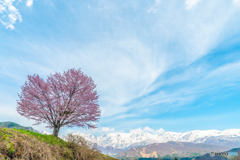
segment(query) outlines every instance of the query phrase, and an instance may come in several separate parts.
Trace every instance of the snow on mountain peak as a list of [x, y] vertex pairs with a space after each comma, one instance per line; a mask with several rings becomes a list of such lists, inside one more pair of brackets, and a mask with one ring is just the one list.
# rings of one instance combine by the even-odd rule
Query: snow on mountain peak
[[79, 132], [73, 133], [84, 137], [87, 140], [97, 144], [104, 147], [110, 146], [114, 148], [118, 148], [123, 149], [136, 145], [136, 146], [149, 144], [156, 143], [161, 143], [171, 141], [193, 142], [202, 143], [208, 138], [210, 137], [223, 136], [233, 137], [234, 136], [240, 136], [240, 129], [230, 129], [222, 131], [214, 130], [196, 130], [183, 133], [175, 132], [165, 131], [161, 128], [159, 132], [151, 130], [151, 128], [146, 128], [145, 126], [144, 130], [140, 129], [129, 130], [131, 131], [129, 133], [113, 132], [101, 135], [102, 136], [95, 136], [88, 134], [79, 133]]

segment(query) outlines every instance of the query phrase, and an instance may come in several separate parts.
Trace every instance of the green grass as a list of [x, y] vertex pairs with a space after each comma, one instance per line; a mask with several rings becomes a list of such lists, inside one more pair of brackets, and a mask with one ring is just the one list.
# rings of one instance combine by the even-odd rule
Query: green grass
[[18, 129], [12, 128], [10, 129], [20, 132], [24, 134], [27, 134], [38, 139], [38, 140], [46, 142], [47, 144], [54, 145], [61, 145], [66, 146], [67, 144], [67, 142], [66, 142], [60, 138], [58, 138], [52, 135], [46, 135], [38, 133], [37, 133], [30, 131], [22, 129]]
[[0, 122], [0, 127], [10, 128], [14, 128], [28, 130], [35, 130], [31, 127], [28, 127], [22, 126], [16, 123], [12, 122], [8, 121], [10, 122]]

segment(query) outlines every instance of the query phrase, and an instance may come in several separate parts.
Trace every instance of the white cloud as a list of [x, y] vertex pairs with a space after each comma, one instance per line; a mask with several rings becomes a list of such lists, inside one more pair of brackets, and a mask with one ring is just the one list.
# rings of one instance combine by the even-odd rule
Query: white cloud
[[136, 116], [136, 114], [122, 114], [112, 117], [112, 120], [115, 120], [128, 118]]
[[144, 131], [150, 132], [154, 133], [155, 131], [151, 128], [146, 126], [144, 129]]
[[2, 12], [6, 10], [4, 6], [0, 3], [0, 13], [4, 13]]
[[233, 0], [233, 4], [236, 5], [240, 5], [240, 0]]
[[9, 18], [9, 20], [13, 25], [17, 19], [17, 16], [14, 14], [9, 14], [8, 16]]
[[27, 0], [26, 5], [26, 6], [31, 7], [33, 4], [33, 0]]
[[157, 132], [155, 133], [162, 134], [166, 131], [162, 128], [161, 128], [155, 131]]
[[129, 133], [141, 133], [145, 132], [154, 133], [161, 134], [165, 132], [166, 131], [162, 128], [161, 128], [157, 130], [155, 130], [149, 127], [145, 126], [144, 129], [139, 128], [130, 130]]
[[0, 13], [3, 14], [0, 19], [0, 21], [7, 29], [10, 28], [11, 30], [14, 29], [14, 25], [18, 19], [20, 23], [22, 21], [22, 17], [20, 13], [17, 8], [16, 9], [14, 5], [13, 7], [13, 2], [16, 0], [6, 0], [4, 1], [0, 0]]
[[11, 4], [13, 3], [9, 3], [8, 6], [8, 8], [11, 13], [15, 13], [19, 11]]
[[105, 132], [113, 132], [115, 129], [114, 128], [102, 127], [102, 131]]
[[187, 8], [188, 10], [191, 9], [198, 4], [201, 0], [186, 0], [185, 3], [186, 10]]
[[138, 129], [132, 129], [128, 132], [131, 133], [141, 133], [145, 131], [140, 128], [136, 128]]
[[44, 130], [42, 133], [42, 134], [49, 135], [53, 134]]

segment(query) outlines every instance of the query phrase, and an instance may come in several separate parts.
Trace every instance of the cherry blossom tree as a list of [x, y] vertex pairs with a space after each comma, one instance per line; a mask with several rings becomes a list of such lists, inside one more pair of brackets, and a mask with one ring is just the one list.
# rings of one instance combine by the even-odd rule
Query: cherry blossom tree
[[98, 96], [96, 90], [95, 91], [96, 86], [91, 78], [86, 75], [79, 69], [71, 69], [62, 74], [60, 73], [50, 74], [46, 80], [39, 77], [39, 75], [28, 75], [28, 79], [25, 83], [21, 88], [22, 90], [21, 94], [18, 94], [20, 100], [17, 101], [17, 112], [21, 115], [29, 119], [35, 120], [36, 124], [33, 125], [38, 125], [42, 123], [46, 123], [48, 128], [54, 128], [53, 135], [57, 137], [61, 127], [73, 127], [75, 126], [85, 128], [96, 128], [96, 125], [92, 122], [97, 122], [100, 117], [101, 112], [99, 108], [98, 101]]

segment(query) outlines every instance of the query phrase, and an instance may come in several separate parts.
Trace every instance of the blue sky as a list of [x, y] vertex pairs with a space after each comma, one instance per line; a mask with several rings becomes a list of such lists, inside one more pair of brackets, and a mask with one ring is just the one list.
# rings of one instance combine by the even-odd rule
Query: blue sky
[[[205, 130], [212, 129], [223, 130], [233, 128], [239, 128], [240, 114], [240, 31], [240, 0], [143, 0], [101, 0], [97, 1], [85, 0], [68, 1], [64, 0], [0, 0], [0, 117], [0, 121], [12, 121], [25, 126], [32, 126], [33, 121], [20, 116], [16, 111], [17, 93], [21, 93], [21, 87], [27, 79], [27, 75], [38, 74], [44, 78], [51, 73], [62, 72], [72, 68], [81, 68], [83, 72], [92, 77], [97, 86], [97, 90], [100, 97], [99, 102], [102, 113], [101, 118], [97, 124], [98, 130], [86, 130], [79, 128], [61, 128], [60, 135], [76, 131], [98, 135], [114, 131], [125, 132], [139, 128], [143, 129], [148, 127], [155, 131], [162, 129], [169, 131], [184, 132], [194, 130]], [[33, 126], [36, 130], [53, 132], [43, 125]]]

